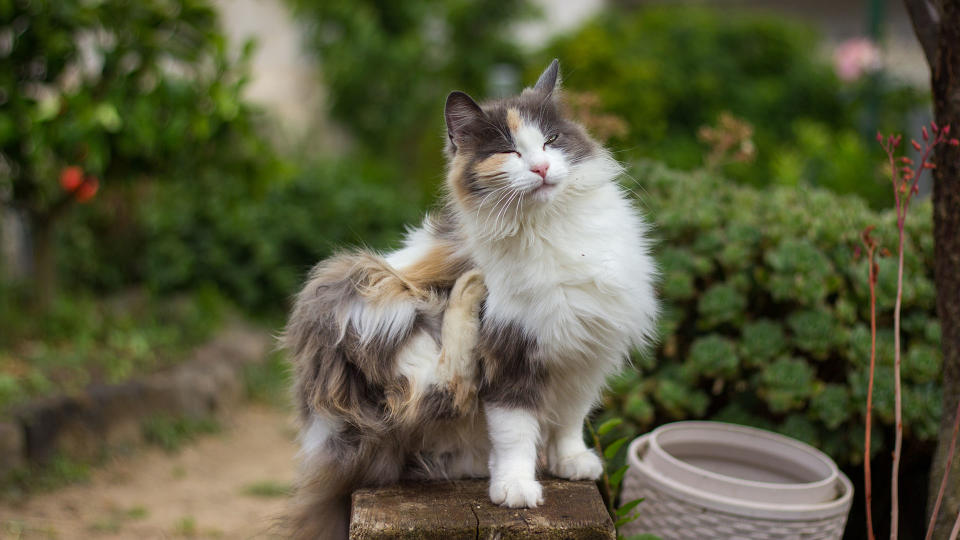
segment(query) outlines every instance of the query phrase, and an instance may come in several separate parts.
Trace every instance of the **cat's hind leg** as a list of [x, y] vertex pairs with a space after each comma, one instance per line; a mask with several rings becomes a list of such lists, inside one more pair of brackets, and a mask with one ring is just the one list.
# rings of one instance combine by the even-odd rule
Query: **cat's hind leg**
[[478, 380], [477, 349], [479, 329], [479, 313], [486, 291], [481, 273], [474, 270], [466, 273], [459, 278], [452, 289], [442, 316], [439, 346], [428, 332], [420, 332], [410, 338], [409, 342], [398, 355], [397, 364], [398, 383], [388, 395], [388, 406], [394, 417], [402, 423], [413, 426], [420, 425], [429, 420], [461, 417], [475, 410]]
[[452, 394], [454, 407], [458, 410], [464, 411], [472, 409], [476, 399], [478, 376], [477, 351], [480, 326], [480, 308], [487, 293], [482, 274], [476, 270], [471, 270], [459, 278], [452, 289], [443, 319], [441, 335], [441, 351], [437, 368], [442, 380], [447, 381], [448, 387]]

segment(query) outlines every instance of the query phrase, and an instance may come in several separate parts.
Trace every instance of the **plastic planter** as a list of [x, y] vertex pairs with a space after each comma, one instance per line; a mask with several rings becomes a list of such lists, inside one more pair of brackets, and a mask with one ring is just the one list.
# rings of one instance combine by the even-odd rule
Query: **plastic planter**
[[626, 536], [641, 533], [653, 533], [664, 539], [742, 538], [769, 539], [778, 538], [841, 539], [852, 500], [853, 488], [849, 480], [829, 457], [815, 448], [785, 436], [754, 428], [716, 422], [679, 422], [665, 425], [633, 441], [628, 450], [629, 467], [623, 482], [622, 500], [645, 499], [636, 509], [640, 517], [620, 530]]

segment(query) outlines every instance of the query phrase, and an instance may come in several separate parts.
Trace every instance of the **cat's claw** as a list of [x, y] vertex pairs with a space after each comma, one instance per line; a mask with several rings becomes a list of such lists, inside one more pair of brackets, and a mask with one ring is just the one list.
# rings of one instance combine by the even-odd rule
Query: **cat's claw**
[[597, 455], [592, 450], [587, 450], [576, 454], [562, 457], [550, 464], [550, 469], [551, 473], [558, 477], [573, 480], [596, 480], [603, 474], [603, 464]]
[[541, 485], [535, 480], [504, 479], [491, 481], [489, 493], [492, 502], [499, 505], [512, 508], [534, 508], [544, 502]]

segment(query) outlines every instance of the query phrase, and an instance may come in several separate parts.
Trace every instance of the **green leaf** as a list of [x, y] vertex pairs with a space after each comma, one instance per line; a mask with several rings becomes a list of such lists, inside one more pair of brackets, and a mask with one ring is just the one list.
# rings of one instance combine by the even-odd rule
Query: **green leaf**
[[610, 475], [608, 480], [612, 489], [615, 491], [621, 483], [628, 466], [624, 465], [619, 468]]
[[609, 432], [615, 427], [623, 423], [623, 420], [620, 418], [612, 418], [602, 423], [598, 428], [596, 432], [598, 436], [602, 436]]
[[608, 460], [612, 459], [616, 455], [619, 450], [629, 439], [629, 437], [624, 437], [616, 440], [604, 449], [604, 457]]
[[630, 501], [624, 504], [614, 512], [618, 516], [623, 516], [627, 514], [634, 508], [642, 502], [643, 502], [644, 498], [639, 498]]

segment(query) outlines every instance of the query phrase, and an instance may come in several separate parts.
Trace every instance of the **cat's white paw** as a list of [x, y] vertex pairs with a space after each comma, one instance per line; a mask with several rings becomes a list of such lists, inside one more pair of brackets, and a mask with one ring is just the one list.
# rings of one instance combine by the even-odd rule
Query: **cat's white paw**
[[542, 486], [535, 480], [524, 480], [512, 478], [513, 479], [495, 479], [491, 481], [489, 493], [492, 502], [499, 505], [514, 508], [534, 508], [543, 503]]
[[597, 455], [591, 450], [586, 450], [575, 454], [566, 456], [560, 456], [550, 464], [550, 472], [558, 477], [573, 480], [596, 480], [603, 474], [603, 464]]

